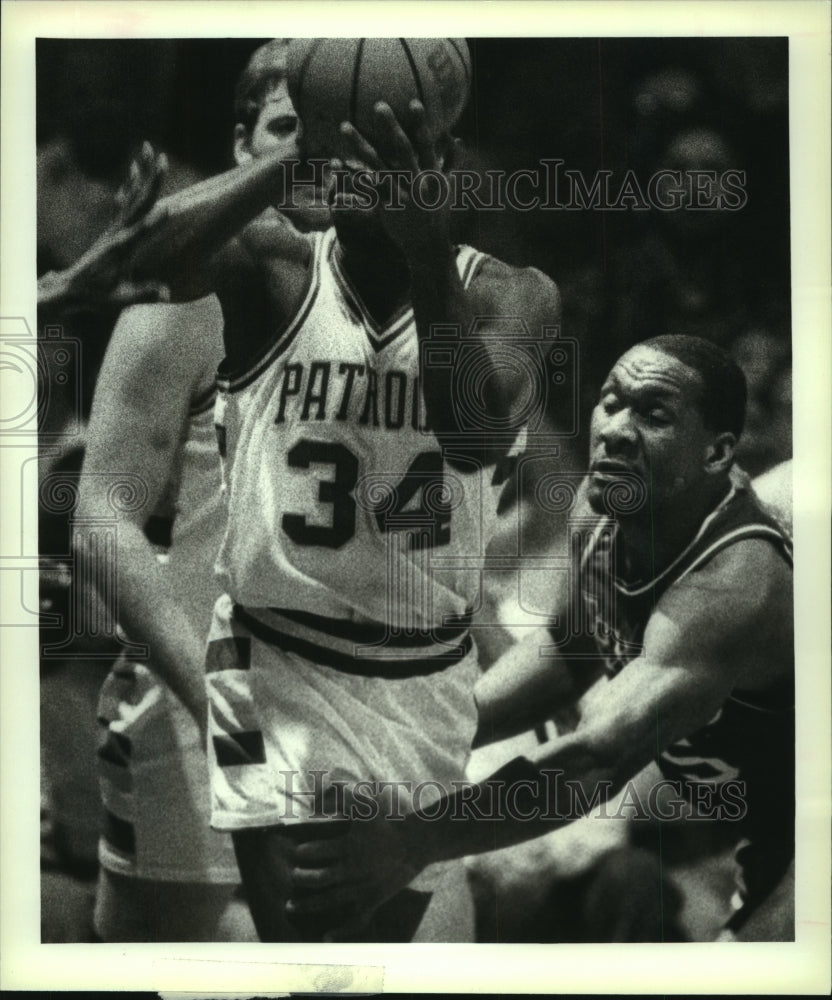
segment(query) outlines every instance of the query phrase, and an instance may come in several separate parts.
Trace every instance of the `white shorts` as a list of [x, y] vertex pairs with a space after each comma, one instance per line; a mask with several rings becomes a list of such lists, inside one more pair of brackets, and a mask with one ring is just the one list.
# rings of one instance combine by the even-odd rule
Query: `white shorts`
[[105, 811], [104, 833], [99, 842], [99, 862], [107, 869], [118, 874], [160, 881], [207, 883], [238, 883], [240, 878], [230, 837], [210, 829], [209, 771], [198, 728], [182, 705], [147, 666], [120, 659], [104, 682], [99, 702], [99, 722], [102, 726], [98, 757], [101, 794]]
[[453, 792], [452, 782], [462, 780], [477, 722], [474, 685], [479, 673], [475, 651], [435, 672], [397, 677], [363, 675], [316, 663], [256, 636], [234, 617], [231, 600], [225, 596], [217, 601], [209, 638], [206, 681], [210, 708], [209, 732], [212, 804], [211, 823], [217, 830], [232, 830], [335, 817], [339, 804], [338, 786], [354, 788], [360, 782], [369, 783], [364, 791], [369, 798], [382, 798], [403, 813], [413, 806], [427, 806], [442, 794]]

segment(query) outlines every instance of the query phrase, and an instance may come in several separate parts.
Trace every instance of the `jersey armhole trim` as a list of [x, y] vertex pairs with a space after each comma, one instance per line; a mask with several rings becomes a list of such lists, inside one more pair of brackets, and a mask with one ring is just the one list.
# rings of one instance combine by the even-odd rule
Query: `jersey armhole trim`
[[487, 258], [488, 255], [469, 246], [463, 244], [457, 248], [458, 258], [463, 255], [468, 259], [464, 259], [460, 273], [460, 279], [464, 290], [468, 289]]
[[778, 548], [788, 564], [792, 566], [791, 547], [785, 537], [775, 528], [768, 525], [758, 523], [743, 526], [727, 533], [718, 539], [691, 562], [677, 578], [674, 582], [678, 583], [690, 573], [700, 567], [723, 549], [740, 540], [754, 538], [761, 538], [769, 540]]
[[194, 395], [191, 401], [188, 413], [189, 417], [195, 417], [211, 409], [214, 404], [216, 392], [216, 379], [213, 379], [210, 385], [204, 387]]
[[308, 285], [302, 301], [294, 316], [283, 323], [274, 336], [257, 355], [248, 362], [247, 368], [238, 371], [226, 372], [221, 364], [217, 374], [217, 385], [224, 391], [233, 393], [244, 389], [259, 377], [280, 355], [286, 351], [305, 322], [316, 300], [320, 286], [321, 259], [326, 250], [326, 245], [334, 236], [334, 228], [323, 233], [318, 232], [313, 235], [312, 264]]

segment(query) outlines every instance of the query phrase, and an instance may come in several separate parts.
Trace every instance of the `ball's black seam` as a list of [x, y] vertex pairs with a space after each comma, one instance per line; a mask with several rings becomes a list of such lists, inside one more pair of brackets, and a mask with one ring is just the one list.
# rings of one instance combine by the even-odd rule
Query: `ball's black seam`
[[453, 39], [449, 37], [448, 41], [458, 56], [462, 64], [467, 86], [470, 86], [470, 72], [468, 63], [459, 47]]
[[399, 39], [402, 46], [410, 66], [416, 87], [417, 91], [417, 96], [420, 102], [425, 106], [425, 100], [424, 91], [419, 71], [412, 54], [410, 47], [404, 38]]

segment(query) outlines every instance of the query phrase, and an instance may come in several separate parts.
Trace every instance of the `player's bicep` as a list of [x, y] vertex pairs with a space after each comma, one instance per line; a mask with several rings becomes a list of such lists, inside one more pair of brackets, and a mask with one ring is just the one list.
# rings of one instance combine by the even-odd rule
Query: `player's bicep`
[[645, 629], [642, 656], [621, 671], [620, 679], [629, 690], [618, 692], [623, 696], [637, 697], [637, 686], [643, 685], [647, 710], [655, 714], [656, 736], [661, 749], [707, 723], [736, 684], [739, 664], [738, 648], [753, 629], [758, 610], [748, 596], [739, 595], [714, 573], [703, 573], [700, 579], [671, 588], [660, 600]]
[[190, 395], [203, 358], [187, 346], [176, 342], [178, 331], [174, 327], [182, 321], [176, 310], [189, 308], [164, 305], [135, 307], [123, 313], [114, 331], [99, 374], [86, 437], [86, 450], [80, 497], [81, 508], [88, 514], [102, 513], [110, 515], [108, 493], [119, 480], [129, 478], [141, 500], [127, 516], [142, 523], [149, 516], [165, 488], [187, 418]]
[[630, 662], [612, 681], [597, 686], [582, 707], [582, 717], [575, 734], [585, 745], [588, 757], [598, 769], [620, 785], [679, 739], [699, 729], [711, 719], [729, 691], [712, 672], [680, 659], [676, 664], [655, 662], [643, 655]]
[[535, 352], [528, 353], [528, 341], [535, 342], [540, 339], [544, 327], [553, 327], [559, 325], [561, 313], [560, 295], [554, 282], [536, 268], [513, 268], [498, 262], [486, 262], [471, 292], [475, 316], [482, 319], [480, 331], [487, 345], [499, 348], [499, 353], [494, 353], [495, 368], [494, 377], [508, 400], [526, 399], [529, 390], [527, 364], [507, 364], [501, 361], [507, 342], [506, 333], [522, 331], [518, 339], [518, 349], [524, 352], [526, 361], [544, 362]]
[[[736, 629], [724, 612], [725, 596], [714, 589], [696, 599], [681, 586], [668, 600], [662, 599], [648, 622], [641, 655], [628, 663], [609, 683], [599, 687], [587, 707], [579, 728], [599, 759], [613, 773], [626, 779], [678, 740], [705, 726], [718, 710], [736, 683]], [[734, 623], [743, 632], [748, 623], [740, 608]]]

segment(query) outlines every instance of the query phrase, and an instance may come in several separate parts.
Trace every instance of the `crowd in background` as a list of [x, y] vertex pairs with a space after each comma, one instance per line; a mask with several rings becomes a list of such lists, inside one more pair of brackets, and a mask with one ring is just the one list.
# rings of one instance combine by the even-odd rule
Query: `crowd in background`
[[[692, 333], [716, 341], [733, 352], [749, 379], [748, 417], [737, 459], [754, 476], [791, 456], [791, 350], [789, 240], [788, 53], [785, 38], [685, 39], [472, 39], [473, 95], [457, 129], [466, 146], [465, 166], [478, 171], [538, 170], [547, 158], [591, 181], [604, 170], [618, 183], [631, 169], [644, 184], [660, 169], [741, 171], [747, 200], [737, 211], [583, 210], [467, 210], [457, 214], [458, 238], [513, 264], [536, 266], [554, 278], [563, 298], [562, 336], [577, 339], [578, 436], [564, 453], [583, 456], [589, 413], [609, 364], [634, 342], [662, 333]], [[71, 265], [107, 225], [125, 170], [145, 139], [167, 154], [170, 165], [163, 195], [230, 166], [234, 84], [249, 55], [263, 40], [193, 40], [89, 41], [39, 40], [37, 48], [38, 274]], [[44, 940], [79, 939], [95, 871], [98, 812], [95, 766], [95, 694], [118, 647], [117, 635], [78, 639], [69, 657], [44, 659], [41, 670], [44, 898], [61, 904], [45, 907]], [[62, 319], [60, 331], [40, 327], [43, 381], [41, 385], [42, 474], [78, 475], [83, 445], [83, 428], [115, 314], [81, 312]], [[42, 642], [60, 644], [69, 618], [71, 567], [69, 513], [42, 508], [40, 549], [51, 561], [41, 580], [41, 610], [60, 617], [65, 626], [43, 625]], [[571, 399], [553, 393], [549, 416], [555, 425]]]

